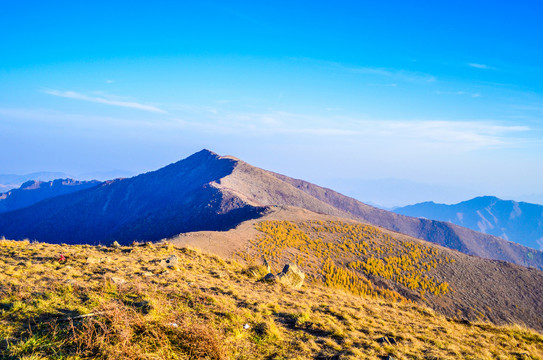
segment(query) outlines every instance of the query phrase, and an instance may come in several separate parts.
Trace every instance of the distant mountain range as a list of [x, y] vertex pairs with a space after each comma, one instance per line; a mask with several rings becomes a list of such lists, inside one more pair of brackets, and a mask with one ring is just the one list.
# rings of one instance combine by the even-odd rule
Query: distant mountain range
[[18, 188], [24, 183], [31, 181], [39, 181], [46, 182], [58, 179], [73, 179], [90, 181], [91, 180], [98, 180], [103, 181], [117, 178], [134, 176], [136, 173], [124, 170], [111, 170], [109, 171], [101, 171], [89, 172], [77, 175], [77, 176], [68, 174], [63, 172], [36, 172], [22, 175], [14, 174], [0, 174], [0, 193], [9, 191], [9, 190]]
[[426, 202], [395, 209], [394, 212], [409, 216], [422, 217], [434, 220], [445, 221], [484, 233], [489, 234], [533, 248], [543, 250], [543, 206], [529, 203], [504, 200], [491, 196], [484, 196], [451, 205], [439, 204], [432, 202]]
[[275, 206], [292, 206], [318, 213], [353, 219], [426, 240], [473, 255], [507, 261], [522, 265], [543, 269], [543, 253], [490, 235], [478, 232], [446, 222], [414, 218], [375, 208], [326, 188], [254, 167], [238, 159], [228, 156], [220, 156], [208, 150], [202, 150], [194, 155], [158, 170], [130, 178], [108, 181], [92, 187], [61, 196], [46, 199], [31, 206], [0, 214], [0, 236], [15, 239], [26, 238], [55, 243], [98, 243], [107, 244], [116, 241], [127, 244], [135, 240], [154, 241], [192, 231], [209, 230], [221, 231], [233, 228], [245, 220], [259, 218]]
[[67, 178], [71, 178], [68, 174], [61, 172], [36, 172], [28, 174], [23, 175], [11, 174], [0, 174], [0, 192], [4, 192], [12, 189], [17, 188], [22, 184], [26, 182], [31, 180], [40, 181], [50, 181], [56, 179]]
[[46, 199], [67, 194], [99, 185], [102, 182], [96, 181], [79, 181], [71, 179], [59, 179], [47, 182], [32, 180], [23, 183], [18, 189], [13, 189], [7, 192], [0, 194], [0, 213], [11, 211], [26, 207], [34, 204]]

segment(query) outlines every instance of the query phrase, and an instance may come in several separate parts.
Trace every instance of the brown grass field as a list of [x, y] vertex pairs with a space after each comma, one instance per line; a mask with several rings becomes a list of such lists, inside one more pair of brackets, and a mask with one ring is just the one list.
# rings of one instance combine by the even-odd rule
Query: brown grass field
[[[181, 248], [165, 243], [114, 248], [106, 247], [54, 245], [2, 240], [0, 246], [0, 355], [4, 359], [360, 359], [382, 359], [390, 356], [399, 359], [543, 359], [543, 335], [518, 325], [497, 326], [484, 321], [470, 322], [443, 316], [426, 307], [403, 301], [391, 300], [378, 296], [358, 295], [313, 281], [308, 282], [299, 290], [261, 282], [262, 267], [250, 267], [234, 260], [228, 260], [186, 247]], [[166, 268], [159, 262], [171, 255], [177, 255], [179, 262], [172, 268]], [[391, 343], [383, 342], [382, 337], [392, 338]]]

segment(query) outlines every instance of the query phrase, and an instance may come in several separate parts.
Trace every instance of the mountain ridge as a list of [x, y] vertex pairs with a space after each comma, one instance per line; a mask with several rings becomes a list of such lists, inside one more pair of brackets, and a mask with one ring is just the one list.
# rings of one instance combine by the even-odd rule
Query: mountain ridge
[[260, 217], [273, 206], [295, 206], [315, 212], [361, 221], [446, 246], [469, 254], [513, 262], [525, 266], [543, 267], [543, 253], [488, 235], [480, 233], [448, 223], [408, 217], [372, 207], [328, 189], [300, 180], [258, 168], [231, 156], [222, 156], [205, 149], [184, 159], [159, 169], [130, 178], [106, 182], [95, 188], [47, 200], [26, 208], [0, 215], [0, 236], [17, 239], [27, 238], [50, 242], [81, 243], [110, 243], [114, 241], [128, 243], [134, 240], [155, 241], [185, 232], [207, 230], [228, 230], [249, 219]]
[[65, 179], [58, 179], [46, 182], [44, 181], [30, 180], [23, 183], [19, 188], [13, 189], [7, 192], [0, 194], [0, 213], [11, 211], [30, 206], [43, 200], [54, 197], [82, 190], [99, 185], [101, 181], [81, 181], [67, 178]]
[[420, 203], [393, 210], [396, 212], [405, 215], [423, 217], [430, 219], [450, 222], [454, 224], [492, 235], [532, 248], [543, 250], [543, 205], [534, 204], [522, 201], [504, 200], [494, 196], [481, 196], [472, 199], [449, 205], [430, 202]]

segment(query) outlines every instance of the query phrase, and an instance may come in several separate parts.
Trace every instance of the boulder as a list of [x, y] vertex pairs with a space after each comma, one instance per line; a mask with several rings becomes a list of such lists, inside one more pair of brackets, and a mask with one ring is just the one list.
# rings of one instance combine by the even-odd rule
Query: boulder
[[295, 264], [286, 264], [283, 269], [276, 277], [278, 282], [289, 287], [300, 288], [303, 284], [305, 278], [305, 274], [300, 270], [298, 268]]

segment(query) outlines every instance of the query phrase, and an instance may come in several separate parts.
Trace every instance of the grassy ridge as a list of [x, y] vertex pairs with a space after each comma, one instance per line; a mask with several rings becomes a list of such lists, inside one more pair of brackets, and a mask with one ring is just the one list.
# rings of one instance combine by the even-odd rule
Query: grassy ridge
[[[161, 244], [113, 248], [86, 246], [65, 246], [2, 240], [0, 244], [0, 340], [0, 357], [10, 359], [74, 359], [91, 358], [114, 359], [308, 359], [312, 358], [377, 359], [391, 354], [397, 358], [484, 359], [543, 359], [543, 336], [527, 329], [515, 326], [501, 327], [485, 323], [464, 323], [439, 315], [428, 309], [406, 302], [358, 296], [313, 283], [296, 290], [259, 282], [245, 265], [190, 249]], [[178, 263], [168, 269], [160, 261], [172, 255], [177, 255]], [[384, 335], [398, 341], [395, 345], [378, 342]]]

